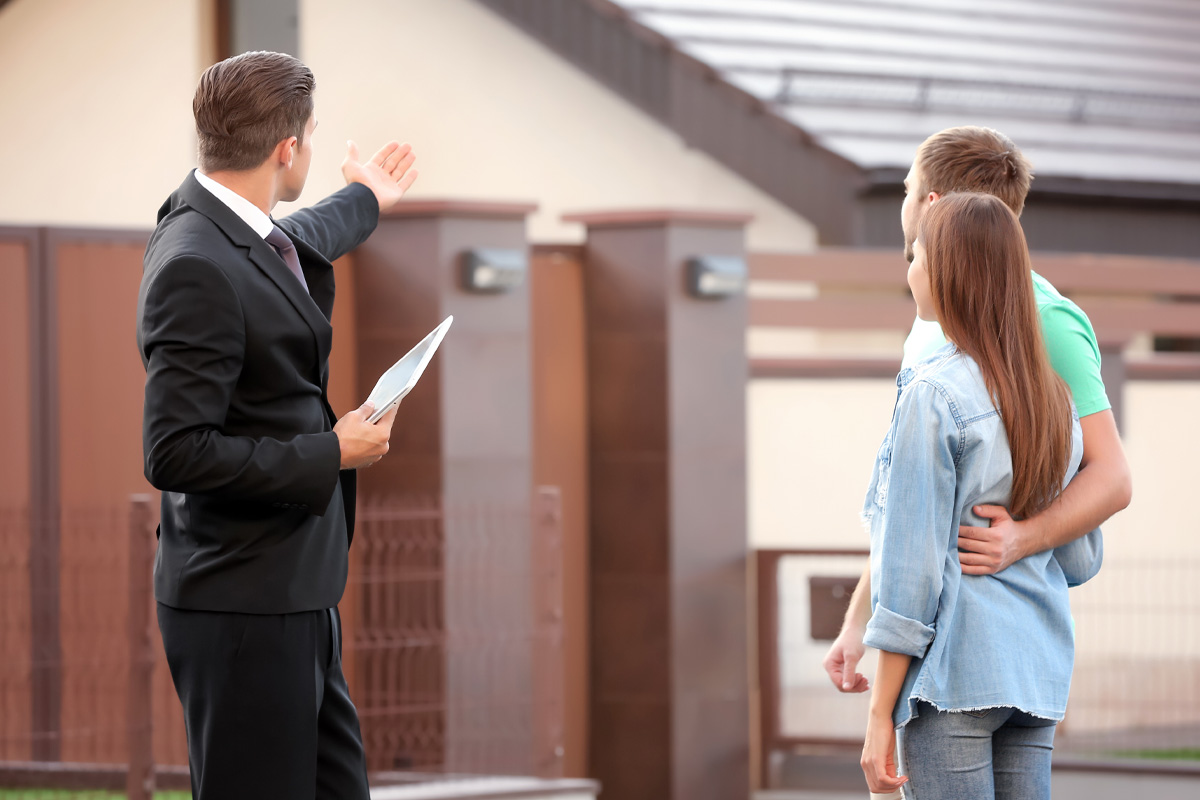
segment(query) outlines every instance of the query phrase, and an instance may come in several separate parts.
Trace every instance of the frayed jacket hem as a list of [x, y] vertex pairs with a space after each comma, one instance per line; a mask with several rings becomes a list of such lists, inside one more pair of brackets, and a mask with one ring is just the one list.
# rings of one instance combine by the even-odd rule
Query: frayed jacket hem
[[918, 716], [917, 705], [921, 701], [933, 707], [937, 712], [952, 713], [959, 713], [991, 710], [1005, 708], [1013, 708], [1030, 716], [1054, 722], [1062, 722], [1066, 712], [1058, 711], [1037, 710], [1004, 703], [997, 703], [967, 706], [957, 706], [949, 707], [929, 698], [918, 695], [914, 695], [905, 701], [908, 713], [903, 719], [894, 720], [895, 728], [901, 729]]

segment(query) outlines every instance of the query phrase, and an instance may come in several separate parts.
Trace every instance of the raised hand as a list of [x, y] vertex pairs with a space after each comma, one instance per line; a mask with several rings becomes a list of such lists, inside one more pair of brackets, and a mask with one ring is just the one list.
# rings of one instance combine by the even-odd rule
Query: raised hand
[[393, 141], [385, 145], [366, 163], [360, 162], [357, 146], [353, 141], [347, 141], [348, 152], [341, 166], [343, 175], [348, 184], [356, 182], [367, 186], [376, 196], [381, 212], [390, 209], [401, 199], [418, 176], [418, 171], [412, 167], [415, 159], [411, 146]]

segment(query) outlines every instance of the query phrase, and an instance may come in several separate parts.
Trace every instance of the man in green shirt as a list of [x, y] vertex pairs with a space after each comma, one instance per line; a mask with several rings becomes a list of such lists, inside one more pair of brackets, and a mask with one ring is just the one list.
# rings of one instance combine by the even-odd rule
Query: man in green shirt
[[[1112, 409], [1100, 373], [1100, 353], [1092, 326], [1085, 313], [1074, 303], [1060, 294], [1048, 280], [1033, 271], [1032, 280], [1044, 338], [1052, 366], [1070, 387], [1079, 417], [1083, 418]], [[946, 340], [938, 323], [917, 318], [904, 346], [903, 367], [914, 365], [944, 345]]]
[[[989, 528], [959, 527], [960, 560], [964, 575], [992, 575], [1026, 556], [1065, 544], [1091, 531], [1129, 504], [1132, 491], [1131, 477], [1101, 377], [1099, 348], [1090, 321], [1078, 306], [1061, 295], [1050, 283], [1034, 272], [1033, 281], [1044, 336], [1051, 363], [1070, 388], [1082, 424], [1084, 452], [1079, 473], [1050, 507], [1033, 517], [1015, 521], [1002, 506], [976, 506], [974, 512], [991, 523]], [[1001, 198], [1019, 217], [1032, 179], [1032, 166], [1005, 135], [987, 128], [969, 126], [947, 129], [930, 137], [920, 146], [905, 182], [906, 194], [902, 212], [906, 259], [911, 263], [916, 232], [925, 213], [942, 195], [956, 191], [986, 192]], [[855, 670], [864, 653], [863, 634], [870, 615], [870, 571], [868, 566], [854, 593], [841, 631], [823, 662], [834, 685], [843, 692], [863, 692], [869, 687], [867, 678]], [[904, 366], [917, 363], [946, 342], [939, 325], [917, 319], [904, 347]]]

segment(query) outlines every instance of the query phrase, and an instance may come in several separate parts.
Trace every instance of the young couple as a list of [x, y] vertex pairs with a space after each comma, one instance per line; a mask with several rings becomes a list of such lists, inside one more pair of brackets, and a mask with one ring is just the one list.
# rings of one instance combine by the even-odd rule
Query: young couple
[[872, 793], [903, 792], [911, 800], [1003, 799], [1036, 800], [1050, 797], [1050, 762], [1055, 726], [1065, 712], [1073, 663], [1073, 630], [1066, 589], [1090, 579], [1100, 567], [1102, 544], [1098, 525], [1130, 502], [1131, 481], [1099, 371], [1100, 354], [1087, 316], [1033, 271], [1019, 217], [1032, 176], [1029, 164], [1008, 138], [988, 128], [964, 127], [939, 132], [922, 144], [907, 178], [902, 220], [918, 319], [907, 342], [893, 419], [876, 459], [862, 515], [870, 530], [871, 560], [824, 666], [840, 691], [865, 692], [868, 679], [854, 671], [866, 645], [880, 650], [861, 765]]

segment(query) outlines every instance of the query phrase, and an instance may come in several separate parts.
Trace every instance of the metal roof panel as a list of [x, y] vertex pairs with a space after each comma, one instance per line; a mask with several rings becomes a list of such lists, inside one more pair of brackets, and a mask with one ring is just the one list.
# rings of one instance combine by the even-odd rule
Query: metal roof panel
[[614, 0], [642, 24], [660, 34], [832, 150], [864, 168], [906, 168], [917, 145], [930, 133], [957, 124], [981, 124], [1007, 132], [1029, 156], [1040, 175], [1092, 179], [1200, 183], [1200, 3], [1182, 0], [993, 0], [986, 4], [966, 4], [956, 0]]

